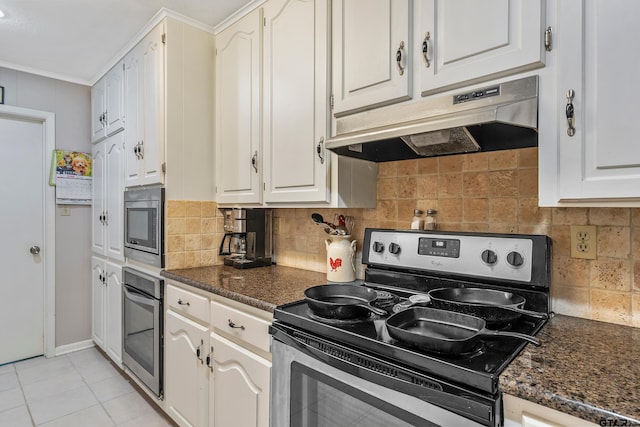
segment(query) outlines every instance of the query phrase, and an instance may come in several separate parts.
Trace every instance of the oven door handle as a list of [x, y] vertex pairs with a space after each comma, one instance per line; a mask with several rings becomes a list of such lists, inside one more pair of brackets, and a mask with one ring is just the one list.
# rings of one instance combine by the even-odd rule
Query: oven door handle
[[135, 290], [125, 283], [123, 288], [125, 295], [125, 297], [139, 304], [154, 307], [155, 299], [140, 292]]

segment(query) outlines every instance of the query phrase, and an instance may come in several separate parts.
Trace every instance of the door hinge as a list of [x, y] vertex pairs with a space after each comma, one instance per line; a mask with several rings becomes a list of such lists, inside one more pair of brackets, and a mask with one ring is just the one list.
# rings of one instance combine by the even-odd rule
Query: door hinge
[[330, 96], [330, 109], [333, 109], [334, 107], [334, 96], [332, 93]]
[[550, 26], [546, 28], [544, 35], [544, 42], [545, 50], [549, 53], [552, 49], [552, 26], [551, 28]]
[[163, 44], [166, 44], [166, 33], [164, 33], [163, 32], [162, 37], [161, 39]]
[[166, 174], [166, 162], [164, 163], [162, 163], [162, 167], [161, 169], [163, 174]]

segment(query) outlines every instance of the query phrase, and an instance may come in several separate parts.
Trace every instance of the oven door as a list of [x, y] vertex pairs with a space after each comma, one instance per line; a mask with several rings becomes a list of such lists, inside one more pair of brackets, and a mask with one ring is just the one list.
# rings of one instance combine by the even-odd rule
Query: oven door
[[276, 324], [271, 328], [272, 340], [271, 427], [331, 427], [354, 426], [370, 427], [405, 426], [497, 426], [501, 417], [500, 399], [482, 395], [437, 381], [431, 378], [301, 331], [294, 331]]
[[155, 394], [161, 398], [162, 378], [161, 372], [162, 360], [162, 302], [126, 284], [123, 287], [123, 363]]

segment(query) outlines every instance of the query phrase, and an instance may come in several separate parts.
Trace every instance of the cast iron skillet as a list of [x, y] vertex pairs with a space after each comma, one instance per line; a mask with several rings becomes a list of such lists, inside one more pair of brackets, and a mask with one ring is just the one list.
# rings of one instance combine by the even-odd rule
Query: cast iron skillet
[[323, 317], [333, 319], [355, 319], [368, 317], [370, 311], [380, 315], [387, 316], [387, 311], [369, 305], [378, 297], [376, 291], [372, 289], [357, 285], [328, 284], [312, 287], [305, 290], [305, 299], [308, 306], [314, 314]]
[[440, 288], [429, 291], [428, 294], [431, 299], [431, 305], [435, 308], [454, 311], [482, 318], [489, 323], [507, 323], [512, 321], [523, 315], [539, 318], [548, 318], [547, 314], [523, 309], [526, 301], [524, 297], [514, 293], [495, 290], [478, 288]]
[[474, 349], [483, 336], [494, 337], [511, 337], [525, 340], [539, 346], [539, 341], [532, 336], [508, 331], [495, 331], [486, 329], [486, 323], [483, 319], [460, 313], [424, 307], [413, 307], [394, 314], [385, 320], [389, 335], [399, 341], [432, 351], [448, 354], [458, 354], [468, 352]]

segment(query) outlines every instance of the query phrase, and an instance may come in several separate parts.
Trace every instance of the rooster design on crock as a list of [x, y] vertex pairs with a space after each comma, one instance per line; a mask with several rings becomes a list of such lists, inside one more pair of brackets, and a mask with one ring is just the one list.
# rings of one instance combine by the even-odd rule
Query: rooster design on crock
[[356, 240], [349, 241], [351, 236], [347, 235], [335, 235], [325, 240], [327, 252], [327, 280], [331, 282], [350, 282], [355, 280], [355, 275], [354, 256], [356, 249]]

